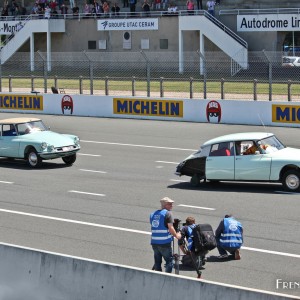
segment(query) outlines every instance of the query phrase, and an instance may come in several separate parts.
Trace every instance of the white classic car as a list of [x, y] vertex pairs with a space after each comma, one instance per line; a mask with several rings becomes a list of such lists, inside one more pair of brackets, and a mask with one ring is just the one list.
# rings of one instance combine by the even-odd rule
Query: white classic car
[[253, 132], [241, 133], [231, 134], [212, 139], [204, 143], [200, 148], [200, 150], [186, 158], [177, 166], [175, 174], [180, 176], [185, 175], [191, 177], [191, 184], [195, 186], [199, 185], [203, 181], [209, 180], [213, 182], [222, 181], [252, 181], [281, 182], [286, 191], [300, 192], [300, 149], [291, 148], [284, 145], [271, 133]]
[[80, 150], [79, 138], [74, 135], [56, 133], [49, 130], [44, 124], [41, 119], [33, 118], [12, 118], [10, 119], [0, 120], [0, 156], [3, 157], [25, 159], [30, 167], [37, 167], [41, 165], [42, 161], [61, 157], [65, 164], [72, 165], [76, 160], [76, 152]]

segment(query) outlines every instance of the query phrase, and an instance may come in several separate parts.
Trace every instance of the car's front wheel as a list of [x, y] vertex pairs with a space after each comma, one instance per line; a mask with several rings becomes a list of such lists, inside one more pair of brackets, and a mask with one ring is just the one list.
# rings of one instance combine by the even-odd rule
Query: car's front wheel
[[300, 172], [296, 170], [290, 170], [283, 174], [283, 176], [282, 183], [285, 190], [292, 192], [299, 192], [300, 190]]
[[37, 153], [37, 151], [33, 148], [32, 148], [27, 152], [26, 161], [27, 159], [27, 163], [30, 167], [35, 168], [39, 167], [42, 163], [42, 159], [41, 158]]
[[72, 165], [76, 160], [76, 154], [74, 154], [69, 156], [63, 157], [62, 156], [62, 160], [63, 160], [65, 164], [70, 165]]

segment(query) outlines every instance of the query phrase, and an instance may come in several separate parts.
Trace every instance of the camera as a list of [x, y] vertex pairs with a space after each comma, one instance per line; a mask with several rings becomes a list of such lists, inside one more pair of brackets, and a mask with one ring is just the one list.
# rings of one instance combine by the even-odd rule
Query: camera
[[180, 224], [181, 220], [176, 218], [175, 217], [173, 225], [176, 232], [178, 232], [180, 229]]

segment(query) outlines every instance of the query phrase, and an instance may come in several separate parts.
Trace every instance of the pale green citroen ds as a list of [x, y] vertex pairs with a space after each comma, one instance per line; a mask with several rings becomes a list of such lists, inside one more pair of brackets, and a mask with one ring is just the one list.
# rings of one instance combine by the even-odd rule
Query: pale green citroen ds
[[291, 148], [284, 145], [278, 140], [274, 134], [262, 132], [248, 132], [246, 133], [240, 133], [232, 134], [215, 138], [204, 143], [196, 153], [192, 154], [181, 162], [177, 167], [175, 174], [180, 176], [185, 175], [191, 177], [191, 184], [195, 186], [199, 185], [203, 181], [208, 180], [212, 182], [225, 181], [249, 181], [280, 182], [287, 191], [296, 192], [300, 192], [300, 149]]
[[80, 144], [79, 137], [73, 135], [56, 133], [49, 130], [44, 124], [41, 119], [35, 118], [13, 118], [9, 119], [0, 120], [0, 156], [4, 157], [25, 159], [30, 167], [35, 168], [40, 166], [43, 160], [49, 160], [61, 157], [65, 164], [72, 165], [76, 160], [76, 154], [80, 149]]

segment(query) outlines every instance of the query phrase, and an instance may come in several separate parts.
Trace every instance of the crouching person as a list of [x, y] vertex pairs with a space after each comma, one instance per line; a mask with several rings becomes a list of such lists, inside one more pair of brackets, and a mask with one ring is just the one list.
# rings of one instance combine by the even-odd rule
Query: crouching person
[[215, 233], [216, 238], [217, 242], [217, 247], [220, 255], [217, 257], [221, 259], [228, 257], [228, 253], [233, 255], [234, 259], [241, 260], [240, 249], [243, 243], [243, 229], [242, 224], [238, 221], [231, 215], [225, 215], [224, 219], [220, 223]]

